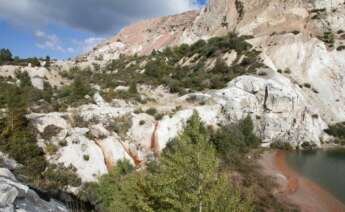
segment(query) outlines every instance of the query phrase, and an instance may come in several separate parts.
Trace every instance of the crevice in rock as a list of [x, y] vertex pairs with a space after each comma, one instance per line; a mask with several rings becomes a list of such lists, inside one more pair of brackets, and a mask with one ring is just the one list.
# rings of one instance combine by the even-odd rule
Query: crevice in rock
[[239, 22], [243, 19], [244, 13], [244, 7], [243, 2], [239, 1], [241, 0], [236, 0], [235, 3], [236, 9], [238, 13], [238, 22]]
[[267, 106], [268, 94], [269, 96], [268, 90], [268, 86], [265, 87], [265, 92], [264, 101], [263, 108], [265, 112], [269, 112], [270, 111]]

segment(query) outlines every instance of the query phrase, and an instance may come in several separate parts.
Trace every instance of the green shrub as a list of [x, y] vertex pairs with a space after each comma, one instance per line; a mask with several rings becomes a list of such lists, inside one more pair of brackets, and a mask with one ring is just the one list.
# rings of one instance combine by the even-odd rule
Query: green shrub
[[53, 137], [57, 135], [59, 134], [57, 133], [60, 133], [62, 129], [54, 125], [48, 125], [44, 130], [41, 136], [42, 136], [42, 138], [46, 140], [50, 140]]
[[162, 118], [166, 115], [163, 113], [157, 113], [155, 115], [154, 114], [155, 120], [160, 121], [158, 120], [162, 120]]
[[292, 73], [290, 69], [288, 68], [286, 69], [285, 69], [284, 73], [287, 74], [291, 74]]
[[329, 126], [329, 128], [325, 130], [326, 133], [337, 138], [341, 138], [344, 139], [345, 137], [345, 122], [341, 123], [338, 123], [334, 125]]
[[303, 142], [301, 146], [303, 149], [304, 150], [308, 151], [312, 150], [316, 148], [316, 145], [309, 142]]
[[152, 116], [155, 116], [158, 112], [156, 108], [150, 108], [146, 110], [145, 113], [146, 113]]
[[39, 186], [44, 189], [48, 191], [56, 191], [58, 187], [59, 188], [63, 190], [65, 190], [70, 186], [77, 187], [81, 186], [81, 179], [77, 176], [75, 172], [75, 168], [71, 166], [67, 168], [61, 165], [49, 165], [47, 169], [48, 170], [45, 170], [43, 174], [43, 178], [39, 181]]
[[290, 144], [290, 143], [278, 140], [279, 141], [276, 141], [272, 143], [271, 143], [270, 147], [274, 149], [284, 150], [288, 150], [288, 151], [293, 149], [291, 145]]
[[311, 89], [310, 88], [312, 87], [310, 83], [304, 83], [304, 87]]
[[60, 141], [59, 144], [61, 147], [64, 147], [68, 145], [67, 141], [63, 140], [65, 141]]
[[224, 126], [211, 136], [211, 141], [215, 146], [220, 158], [224, 161], [225, 164], [229, 165], [233, 165], [240, 166], [239, 164], [236, 164], [241, 162], [240, 158], [252, 148], [258, 147], [260, 143], [260, 139], [254, 134], [254, 128], [253, 123], [250, 117], [248, 117], [235, 124]]
[[46, 150], [48, 154], [48, 155], [52, 156], [52, 155], [56, 154], [57, 150], [58, 152], [58, 147], [55, 145], [51, 143], [50, 143], [46, 145]]
[[339, 46], [339, 48], [338, 46], [336, 50], [338, 51], [342, 51], [345, 50], [345, 46]]
[[124, 116], [117, 118], [113, 120], [111, 125], [106, 127], [109, 129], [107, 130], [111, 130], [117, 133], [119, 136], [124, 137], [126, 136], [126, 134], [128, 131], [132, 126], [133, 125], [132, 120], [130, 115], [124, 115]]
[[83, 159], [86, 161], [89, 161], [90, 157], [89, 155], [83, 155]]

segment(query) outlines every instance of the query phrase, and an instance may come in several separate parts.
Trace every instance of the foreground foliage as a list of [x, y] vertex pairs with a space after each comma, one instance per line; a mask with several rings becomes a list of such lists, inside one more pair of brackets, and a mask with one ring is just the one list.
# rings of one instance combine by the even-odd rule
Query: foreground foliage
[[[210, 130], [204, 127], [198, 115], [195, 113], [188, 122], [184, 131], [178, 138], [169, 143], [158, 161], [150, 162], [145, 170], [135, 171], [128, 161], [120, 161], [109, 174], [101, 177], [98, 183], [91, 183], [86, 185], [80, 195], [82, 199], [91, 201], [99, 211], [237, 211], [264, 211], [268, 210], [279, 211], [291, 211], [289, 206], [285, 206], [272, 195], [273, 183], [259, 173], [259, 168], [254, 161], [248, 158], [252, 151], [258, 147], [260, 141], [253, 133], [253, 123], [249, 117], [235, 124], [222, 127], [216, 131]], [[237, 172], [241, 175], [241, 179], [235, 178]]]
[[[128, 162], [120, 162], [109, 175], [101, 177], [98, 184], [88, 184], [81, 196], [92, 201], [98, 206], [101, 211], [252, 211], [253, 207], [249, 196], [241, 193], [239, 189], [230, 183], [228, 176], [225, 172], [219, 172], [219, 162], [216, 156], [216, 151], [212, 144], [208, 141], [208, 135], [207, 131], [201, 123], [196, 112], [189, 121], [185, 130], [176, 140], [172, 141], [163, 153], [159, 161], [152, 162], [148, 165], [147, 170], [135, 172]], [[96, 192], [91, 193], [94, 189]]]

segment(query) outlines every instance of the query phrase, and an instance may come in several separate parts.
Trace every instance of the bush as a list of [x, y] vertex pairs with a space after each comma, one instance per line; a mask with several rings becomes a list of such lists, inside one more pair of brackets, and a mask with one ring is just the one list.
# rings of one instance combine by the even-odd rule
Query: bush
[[224, 162], [227, 166], [231, 165], [239, 166], [240, 161], [239, 159], [252, 148], [258, 147], [260, 143], [260, 139], [253, 133], [254, 128], [253, 123], [249, 115], [247, 118], [235, 124], [224, 126], [211, 136], [211, 142], [214, 144], [219, 156]]
[[130, 115], [124, 115], [124, 116], [117, 118], [114, 120], [113, 120], [111, 125], [106, 127], [109, 129], [107, 130], [111, 130], [117, 133], [119, 136], [124, 137], [126, 136], [126, 134], [128, 131], [132, 126], [133, 125], [132, 120]]
[[312, 87], [310, 83], [304, 83], [304, 87], [311, 89], [310, 88]]
[[70, 186], [77, 187], [81, 186], [81, 179], [77, 176], [75, 172], [75, 168], [71, 166], [67, 168], [62, 165], [49, 165], [47, 169], [43, 174], [43, 178], [40, 180], [39, 185], [42, 188], [49, 191], [56, 191], [58, 187], [59, 188], [65, 190]]
[[89, 155], [83, 155], [83, 159], [86, 161], [89, 161], [90, 157]]
[[277, 141], [276, 141], [272, 143], [271, 143], [270, 147], [274, 149], [284, 150], [288, 150], [289, 151], [293, 149], [291, 145], [289, 144], [291, 143], [285, 142], [279, 140]]
[[341, 123], [338, 123], [334, 125], [329, 126], [329, 128], [325, 130], [326, 133], [337, 138], [340, 138], [345, 139], [345, 122]]
[[42, 138], [46, 140], [50, 140], [53, 137], [57, 135], [61, 132], [62, 129], [54, 125], [48, 125], [44, 130], [42, 134]]
[[52, 156], [53, 155], [58, 151], [58, 147], [55, 145], [51, 143], [50, 143], [46, 145], [46, 150], [48, 154], [48, 155]]
[[59, 144], [61, 147], [64, 147], [68, 145], [67, 142], [68, 141], [63, 140], [65, 141], [60, 141]]
[[301, 146], [303, 149], [304, 150], [308, 151], [312, 150], [316, 148], [316, 145], [314, 144], [309, 143], [311, 142], [303, 142]]
[[339, 46], [339, 48], [338, 46], [336, 50], [338, 51], [342, 51], [345, 50], [345, 46]]
[[158, 113], [157, 109], [153, 108], [149, 108], [149, 109], [144, 112], [148, 114], [150, 114], [148, 115], [154, 116]]

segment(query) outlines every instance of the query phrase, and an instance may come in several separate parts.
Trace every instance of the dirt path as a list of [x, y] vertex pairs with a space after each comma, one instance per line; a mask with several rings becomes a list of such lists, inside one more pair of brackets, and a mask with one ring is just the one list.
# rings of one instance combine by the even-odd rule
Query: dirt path
[[305, 178], [293, 170], [289, 168], [285, 160], [285, 153], [282, 151], [273, 151], [271, 152], [266, 152], [263, 157], [260, 163], [263, 167], [266, 174], [273, 176], [277, 179], [280, 188], [277, 192], [277, 195], [283, 200], [299, 206], [303, 212], [345, 212], [345, 205], [334, 197], [334, 196], [316, 184]]

